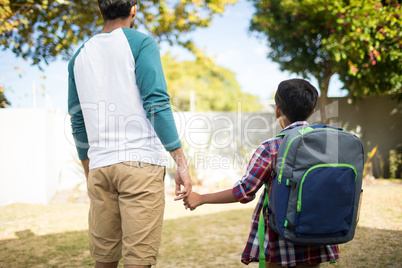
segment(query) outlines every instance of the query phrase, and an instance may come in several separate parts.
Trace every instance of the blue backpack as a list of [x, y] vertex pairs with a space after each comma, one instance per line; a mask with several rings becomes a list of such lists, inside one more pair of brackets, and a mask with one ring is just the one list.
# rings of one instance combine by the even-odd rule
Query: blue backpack
[[264, 214], [268, 213], [270, 227], [279, 235], [283, 237], [290, 243], [301, 245], [325, 245], [345, 243], [353, 239], [357, 222], [362, 183], [364, 160], [363, 145], [358, 137], [341, 129], [325, 125], [316, 125], [312, 126], [304, 126], [282, 131], [278, 136], [284, 136], [278, 151], [275, 170], [276, 174], [269, 193], [266, 185], [267, 192], [263, 208], [260, 215], [258, 233], [260, 245], [260, 265], [265, 262], [264, 245], [265, 228], [264, 223]]

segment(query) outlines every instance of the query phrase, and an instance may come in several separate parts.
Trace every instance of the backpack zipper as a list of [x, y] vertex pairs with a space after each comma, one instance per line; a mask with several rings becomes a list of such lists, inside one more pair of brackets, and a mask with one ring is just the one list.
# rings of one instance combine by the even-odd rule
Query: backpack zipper
[[299, 135], [295, 137], [287, 144], [287, 147], [284, 154], [282, 161], [282, 163], [280, 173], [278, 177], [278, 184], [281, 184], [282, 175], [284, 167], [287, 154], [291, 144], [295, 138], [296, 139], [298, 137], [302, 136], [300, 135]]

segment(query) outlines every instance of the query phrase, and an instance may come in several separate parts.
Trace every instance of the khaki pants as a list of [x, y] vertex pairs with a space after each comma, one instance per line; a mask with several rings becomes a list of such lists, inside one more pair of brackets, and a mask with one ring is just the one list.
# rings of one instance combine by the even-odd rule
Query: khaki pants
[[165, 167], [153, 165], [141, 162], [125, 162], [90, 170], [88, 181], [88, 193], [90, 198], [89, 227], [90, 253], [95, 260], [101, 262], [115, 262], [123, 258], [125, 265], [155, 265], [160, 243], [165, 202], [164, 189], [164, 183]]

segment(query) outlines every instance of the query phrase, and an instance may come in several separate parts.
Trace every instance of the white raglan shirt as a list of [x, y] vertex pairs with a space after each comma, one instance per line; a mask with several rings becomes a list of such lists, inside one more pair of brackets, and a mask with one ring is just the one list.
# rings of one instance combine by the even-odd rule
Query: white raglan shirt
[[139, 161], [159, 165], [165, 165], [163, 147], [167, 150], [172, 150], [181, 146], [169, 102], [170, 98], [168, 94], [161, 64], [159, 51], [154, 40], [132, 29], [120, 28], [111, 32], [98, 34], [89, 39], [77, 52], [69, 64], [69, 112], [71, 116], [73, 132], [80, 159], [90, 158], [90, 169], [101, 167], [127, 161]]

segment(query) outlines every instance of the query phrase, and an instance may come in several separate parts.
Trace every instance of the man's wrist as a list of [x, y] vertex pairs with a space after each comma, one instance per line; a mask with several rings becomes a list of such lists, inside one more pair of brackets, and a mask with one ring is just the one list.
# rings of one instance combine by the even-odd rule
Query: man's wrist
[[169, 152], [176, 163], [178, 167], [184, 167], [186, 170], [187, 166], [187, 160], [182, 149], [182, 147], [179, 147], [174, 150], [170, 151]]
[[179, 161], [175, 164], [177, 164], [177, 167], [185, 169], [189, 166], [188, 165], [186, 161]]

